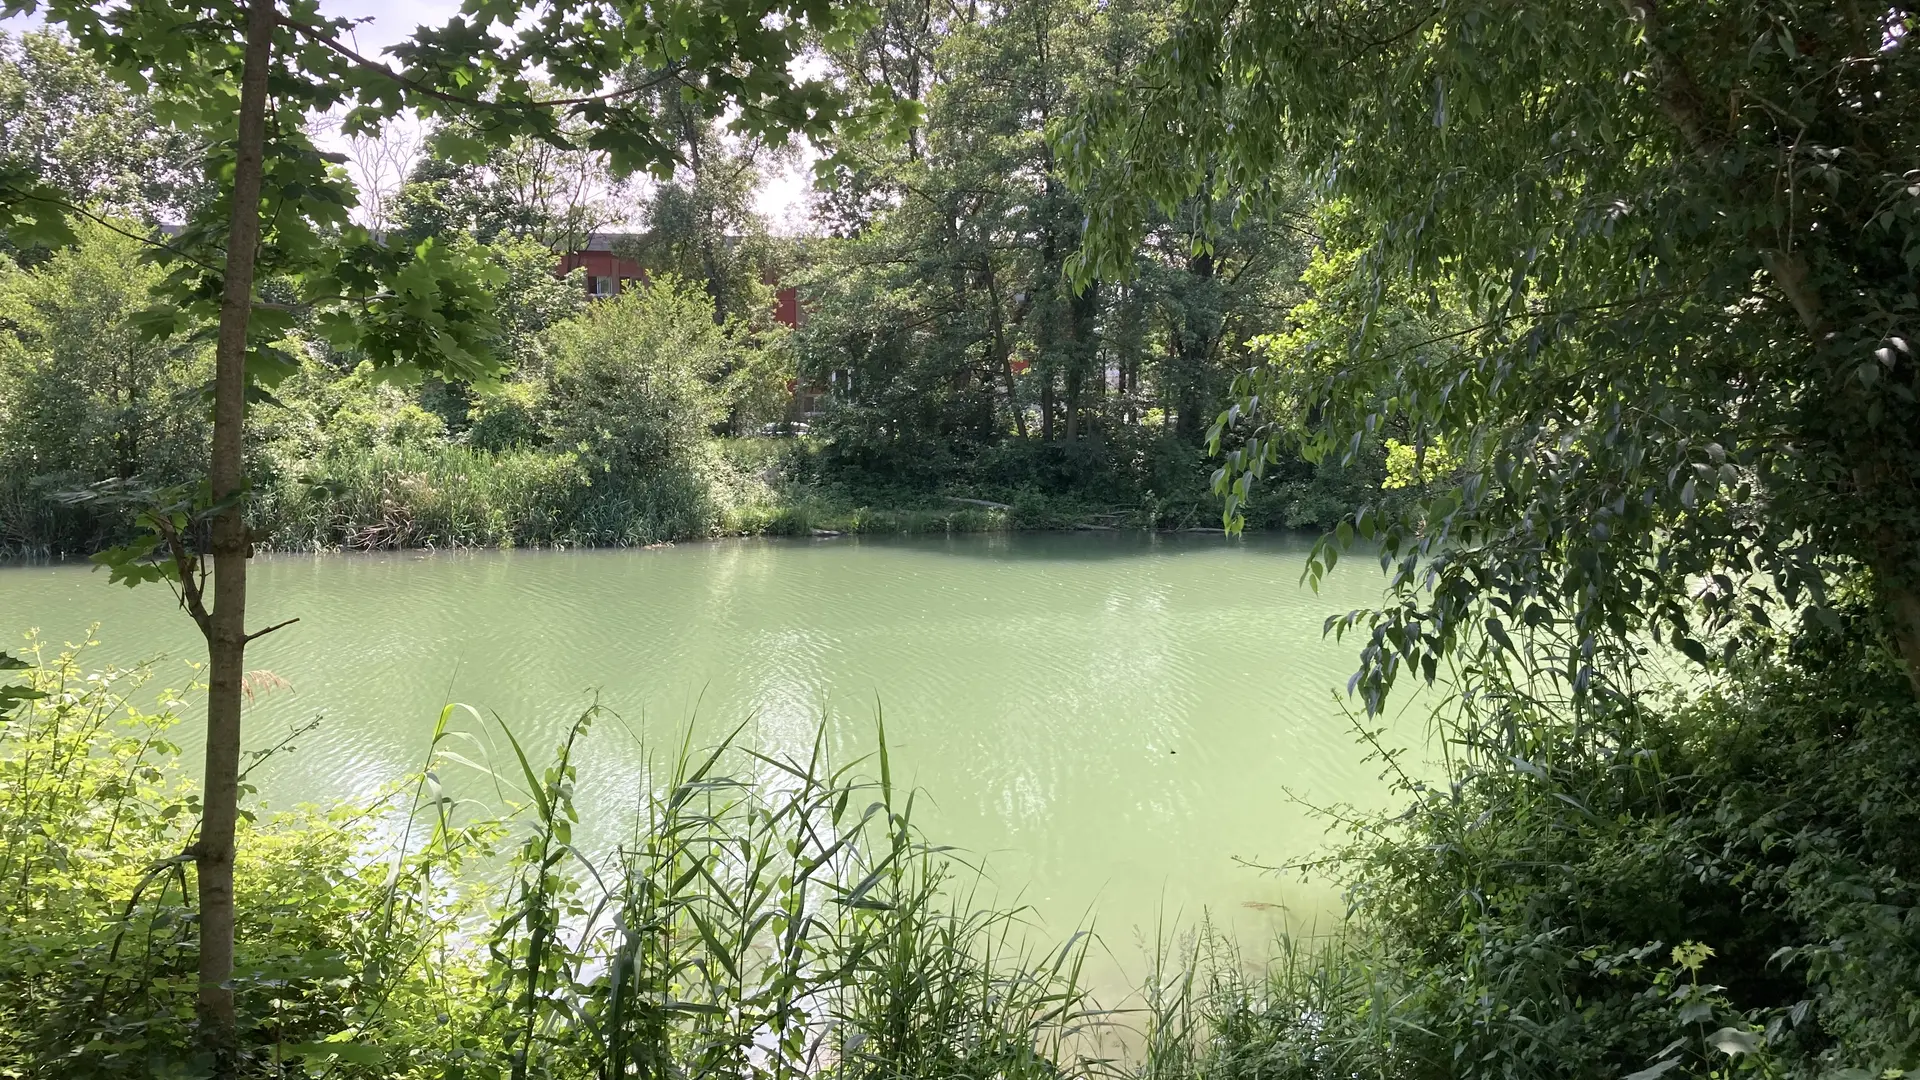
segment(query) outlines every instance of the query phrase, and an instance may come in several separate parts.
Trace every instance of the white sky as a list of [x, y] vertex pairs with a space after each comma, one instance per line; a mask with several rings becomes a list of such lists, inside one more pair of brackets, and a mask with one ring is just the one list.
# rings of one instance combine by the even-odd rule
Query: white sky
[[[353, 34], [357, 51], [378, 58], [384, 48], [410, 36], [418, 27], [442, 25], [460, 13], [460, 0], [322, 0], [321, 11], [328, 16], [368, 21], [359, 23]], [[812, 153], [803, 145], [801, 154], [764, 180], [757, 197], [757, 207], [775, 233], [793, 235], [810, 232], [807, 203], [811, 174]], [[0, 27], [15, 34], [36, 27], [40, 21], [37, 16], [0, 19]], [[319, 141], [333, 144], [326, 148], [350, 153], [349, 146], [324, 134]]]

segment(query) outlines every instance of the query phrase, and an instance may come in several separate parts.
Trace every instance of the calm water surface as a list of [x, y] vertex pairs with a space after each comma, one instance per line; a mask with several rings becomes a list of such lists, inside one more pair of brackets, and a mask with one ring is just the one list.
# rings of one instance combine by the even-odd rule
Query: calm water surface
[[[531, 752], [551, 748], [570, 719], [596, 697], [627, 721], [595, 729], [582, 762], [579, 802], [595, 845], [611, 843], [643, 777], [641, 739], [665, 747], [692, 723], [696, 742], [711, 741], [744, 720], [758, 747], [804, 753], [823, 714], [842, 753], [872, 749], [876, 709], [883, 709], [895, 770], [926, 792], [921, 821], [933, 837], [982, 857], [1002, 898], [1018, 895], [1051, 933], [1069, 931], [1092, 912], [1111, 948], [1165, 917], [1192, 923], [1204, 909], [1245, 936], [1327, 921], [1336, 899], [1327, 888], [1249, 869], [1309, 855], [1327, 835], [1299, 803], [1380, 805], [1389, 797], [1376, 765], [1365, 763], [1333, 694], [1351, 670], [1353, 649], [1321, 639], [1324, 616], [1376, 600], [1379, 577], [1345, 566], [1316, 595], [1298, 583], [1306, 544], [1291, 538], [1046, 534], [918, 539], [718, 542], [642, 551], [276, 556], [254, 562], [251, 624], [301, 619], [249, 648], [249, 663], [292, 684], [249, 707], [249, 744], [266, 746], [314, 715], [324, 723], [257, 779], [273, 805], [364, 796], [417, 765], [442, 702], [455, 699], [507, 720]], [[177, 685], [202, 646], [164, 587], [122, 588], [82, 565], [0, 567], [0, 629], [72, 641], [97, 619], [103, 660], [162, 658]], [[1410, 718], [1396, 732], [1403, 741], [1420, 733]], [[181, 733], [197, 759], [191, 723]]]

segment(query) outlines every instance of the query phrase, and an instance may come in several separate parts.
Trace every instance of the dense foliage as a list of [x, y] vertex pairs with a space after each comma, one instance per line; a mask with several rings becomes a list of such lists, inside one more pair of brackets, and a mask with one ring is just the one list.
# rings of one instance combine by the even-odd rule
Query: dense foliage
[[135, 217], [182, 216], [208, 195], [199, 168], [204, 149], [185, 134], [159, 122], [144, 96], [131, 92], [55, 33], [37, 30], [16, 36], [0, 29], [0, 166], [34, 177], [73, 202], [107, 212]]
[[[1085, 206], [1070, 193], [1046, 131], [1110, 79], [1141, 61], [1166, 32], [1166, 12], [1150, 4], [1061, 1], [1003, 6], [902, 1], [887, 5], [880, 23], [834, 59], [850, 81], [925, 102], [924, 116], [902, 141], [843, 145], [815, 210], [831, 237], [808, 242], [808, 323], [800, 339], [802, 376], [830, 392], [820, 469], [836, 483], [925, 491], [958, 482], [976, 493], [1006, 499], [1023, 490], [1140, 509], [1145, 521], [1194, 526], [1213, 522], [1201, 442], [1253, 337], [1282, 328], [1308, 248], [1299, 201], [1237, 188], [1139, 216], [1124, 256], [1131, 279], [1068, 289], [1062, 271], [1079, 255]], [[1312, 491], [1291, 492], [1267, 508], [1270, 524], [1328, 524], [1359, 495], [1337, 471]], [[1289, 479], [1312, 481], [1317, 471], [1303, 463]], [[1210, 250], [1195, 247], [1202, 234], [1219, 237]]]
[[126, 526], [122, 518], [107, 519], [60, 497], [101, 481], [159, 487], [195, 474], [205, 436], [205, 408], [199, 392], [210, 373], [210, 355], [202, 342], [144, 339], [132, 322], [162, 273], [144, 258], [144, 244], [105, 225], [87, 223], [80, 228], [81, 245], [56, 252], [30, 271], [0, 262], [0, 359], [0, 545], [29, 550], [53, 543], [74, 551], [94, 551], [117, 541]]
[[[1142, 209], [1296, 170], [1323, 179], [1360, 257], [1345, 285], [1328, 293], [1342, 324], [1249, 370], [1228, 429], [1250, 439], [1228, 462], [1230, 511], [1245, 505], [1250, 481], [1277, 458], [1349, 458], [1379, 429], [1405, 428], [1413, 446], [1446, 446], [1457, 467], [1424, 507], [1359, 515], [1354, 525], [1395, 567], [1396, 601], [1369, 619], [1364, 688], [1376, 706], [1400, 670], [1426, 670], [1455, 649], [1512, 641], [1568, 646], [1534, 658], [1585, 688], [1596, 674], [1624, 669], [1634, 636], [1651, 632], [1701, 660], [1735, 621], [1776, 606], [1820, 605], [1834, 577], [1867, 566], [1920, 692], [1920, 444], [1913, 320], [1920, 305], [1920, 195], [1912, 162], [1918, 79], [1908, 6], [1633, 1], [1593, 14], [1470, 3], [1404, 12], [1382, 4], [1204, 1], [1183, 6], [1176, 42], [1153, 59], [1139, 89], [1102, 97], [1061, 138], [1096, 225], [1079, 271], [1092, 277], [1124, 266]], [[1379, 332], [1409, 306], [1453, 314], [1445, 332], [1408, 343]]]
[[[288, 339], [294, 370], [275, 387], [274, 406], [252, 417], [254, 529], [266, 544], [282, 547], [351, 547], [647, 543], [718, 532], [743, 500], [771, 497], [716, 449], [711, 432], [737, 400], [751, 407], [761, 354], [782, 355], [783, 344], [715, 323], [710, 301], [697, 289], [667, 278], [588, 309], [576, 280], [555, 280], [545, 248], [505, 242], [482, 251], [519, 290], [505, 312], [503, 343], [518, 364], [511, 380], [480, 390], [434, 382], [386, 380], [355, 353], [303, 336]], [[135, 222], [84, 226], [77, 243], [28, 268], [0, 266], [0, 415], [0, 533], [11, 550], [88, 553], [126, 538], [130, 498], [192, 481], [200, 468], [208, 424], [202, 390], [210, 373], [210, 350], [193, 338], [150, 339], [139, 334], [131, 319], [161, 273], [144, 260]]]
[[[492, 309], [472, 330], [501, 363], [493, 378], [382, 376], [383, 352], [333, 335], [331, 318], [283, 275], [266, 283], [281, 337], [259, 359], [274, 381], [248, 416], [250, 515], [255, 543], [276, 547], [640, 544], [727, 532], [1137, 524], [1193, 528], [1214, 523], [1203, 435], [1252, 339], [1285, 325], [1312, 224], [1294, 200], [1233, 225], [1232, 206], [1196, 202], [1147, 222], [1133, 281], [1084, 299], [1063, 291], [1060, 268], [1077, 251], [1080, 211], [1066, 193], [1043, 135], [1047, 119], [1073, 109], [1103, 72], [1143, 54], [1164, 21], [1147, 9], [1049, 10], [1009, 16], [904, 6], [829, 58], [865, 94], [921, 95], [928, 111], [902, 140], [850, 134], [815, 208], [838, 235], [799, 242], [773, 237], [752, 204], [755, 186], [784, 159], [766, 138], [737, 136], [667, 82], [636, 96], [681, 157], [668, 178], [645, 192], [617, 177], [608, 151], [559, 148], [525, 134], [472, 154], [475, 122], [450, 116], [416, 145], [354, 144], [396, 171], [392, 190], [363, 192], [393, 247], [431, 243], [447, 265], [479, 266], [467, 283]], [[186, 378], [161, 388], [173, 427], [132, 438], [112, 461], [93, 434], [132, 415], [96, 377], [137, 350], [199, 356], [209, 323], [170, 314], [176, 337], [150, 344], [150, 292], [168, 280], [160, 270], [127, 270], [110, 296], [94, 289], [91, 332], [54, 338], [10, 314], [0, 324], [17, 369], [34, 368], [39, 386], [0, 387], [4, 545], [13, 552], [90, 553], [128, 539], [143, 498], [194, 484], [206, 426], [194, 393], [212, 372], [139, 363], [142, 379]], [[147, 96], [120, 89], [60, 36], [39, 32], [8, 58], [26, 132], [130, 130], [141, 137], [34, 137], [31, 163], [104, 217], [53, 265], [42, 248], [18, 252], [10, 287], [78, 306], [61, 267], [171, 259], [158, 225], [177, 216], [187, 185], [179, 159], [152, 149], [182, 136], [152, 122]], [[556, 258], [604, 229], [600, 240], [653, 278], [697, 285], [707, 308], [673, 284], [675, 330], [663, 334], [595, 314], [580, 277], [555, 277]], [[1373, 444], [1354, 464], [1287, 462], [1281, 495], [1262, 505], [1267, 525], [1327, 525], [1367, 497], [1384, 464]], [[794, 332], [775, 324], [772, 281], [796, 284], [805, 318]], [[734, 441], [792, 421], [810, 422], [808, 437], [760, 447]], [[604, 387], [646, 387], [672, 371], [674, 408]], [[1210, 229], [1222, 237], [1213, 251], [1194, 253], [1192, 240]], [[42, 409], [48, 387], [83, 388]], [[592, 371], [558, 362], [568, 349]]]
[[[179, 13], [140, 2], [101, 13], [57, 2], [81, 48], [48, 34], [0, 42], [0, 469], [0, 546], [77, 553], [127, 539], [143, 506], [189, 603], [209, 513], [241, 563], [243, 548], [645, 543], [729, 531], [1204, 523], [1264, 523], [1329, 527], [1308, 577], [1369, 546], [1390, 576], [1386, 606], [1328, 620], [1361, 642], [1355, 688], [1369, 717], [1408, 673], [1436, 687], [1436, 771], [1384, 757], [1410, 805], [1387, 819], [1344, 815], [1346, 846], [1305, 866], [1345, 885], [1352, 916], [1334, 939], [1287, 944], [1268, 978], [1247, 980], [1225, 947], [1162, 955], [1129, 1058], [1149, 1077], [1896, 1077], [1920, 1072], [1920, 577], [1916, 76], [1908, 6], [1627, 0], [1605, 13], [1469, 2], [1417, 10], [1345, 0], [975, 3], [758, 6], [795, 16], [759, 39], [710, 4], [662, 4], [629, 40], [568, 4], [499, 53], [502, 4], [400, 50], [404, 76], [343, 52], [308, 6], [266, 26], [277, 80], [259, 281], [222, 309], [221, 219], [232, 211], [241, 10], [207, 3], [190, 49], [156, 47]], [[625, 848], [592, 862], [570, 845], [575, 742], [542, 774], [514, 747], [521, 816], [466, 818], [439, 785], [456, 756], [447, 714], [420, 777], [374, 805], [245, 824], [235, 912], [239, 1069], [375, 1075], [1053, 1076], [1084, 1073], [1072, 952], [1008, 955], [1008, 917], [959, 907], [894, 792], [815, 762], [682, 756]], [[198, 1070], [195, 961], [207, 939], [197, 799], [172, 766], [165, 716], [119, 715], [140, 678], [37, 657], [22, 686], [0, 689], [0, 1072], [123, 1075]], [[377, 221], [351, 221], [352, 188], [299, 123], [347, 94], [357, 135], [424, 93], [432, 130]], [[789, 129], [825, 135], [848, 100], [909, 102], [878, 125], [840, 123], [813, 210], [825, 236], [776, 239], [751, 204]], [[632, 224], [613, 247], [649, 275], [594, 301], [553, 260], [604, 227]], [[226, 494], [197, 495], [210, 430], [236, 439]], [[504, 856], [505, 882], [466, 892], [463, 861]], [[802, 325], [773, 325], [773, 282], [802, 289]], [[774, 787], [721, 776], [723, 760], [782, 771]], [[787, 64], [805, 45], [826, 76], [797, 84]], [[208, 393], [216, 326], [223, 342], [230, 386]], [[642, 163], [659, 174], [644, 196], [621, 176]]]
[[1908, 795], [1920, 774], [1920, 718], [1899, 657], [1872, 637], [1864, 611], [1852, 604], [1840, 627], [1811, 622], [1746, 659], [1710, 687], [1668, 700], [1653, 692], [1608, 717], [1579, 717], [1564, 698], [1546, 702], [1515, 690], [1448, 707], [1442, 724], [1455, 760], [1443, 785], [1401, 778], [1412, 805], [1398, 818], [1353, 822], [1348, 846], [1315, 866], [1346, 883], [1354, 915], [1340, 940], [1279, 970], [1271, 986], [1222, 1001], [1213, 1061], [1222, 1077], [1438, 1076], [1734, 1076], [1861, 1078], [1907, 1075], [1920, 1063], [1920, 855], [1920, 809]]
[[1124, 273], [1146, 213], [1286, 175], [1315, 178], [1320, 242], [1292, 326], [1260, 340], [1213, 432], [1230, 521], [1262, 497], [1255, 484], [1291, 459], [1358, 460], [1384, 435], [1388, 491], [1336, 527], [1308, 568], [1313, 580], [1354, 550], [1377, 555], [1391, 582], [1384, 609], [1329, 618], [1328, 630], [1360, 638], [1359, 696], [1371, 716], [1403, 675], [1449, 693], [1435, 720], [1450, 760], [1443, 786], [1400, 777], [1414, 804], [1401, 817], [1352, 821], [1354, 843], [1323, 866], [1348, 884], [1354, 915], [1344, 939], [1290, 963], [1271, 996], [1217, 1014], [1214, 1066], [1244, 1076], [1901, 1076], [1920, 1063], [1913, 988], [1920, 856], [1911, 845], [1920, 666], [1914, 362], [1913, 13], [1905, 6], [1621, 2], [1616, 12], [1468, 4], [1404, 10], [1386, 4], [1197, 1], [1181, 5], [1169, 43], [1054, 133], [1091, 223], [1075, 272], [1085, 282]]

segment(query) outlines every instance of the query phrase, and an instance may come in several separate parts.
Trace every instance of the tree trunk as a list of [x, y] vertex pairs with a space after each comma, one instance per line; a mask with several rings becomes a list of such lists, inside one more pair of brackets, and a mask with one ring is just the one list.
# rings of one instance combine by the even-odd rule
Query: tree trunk
[[1895, 581], [1883, 586], [1894, 627], [1895, 641], [1906, 666], [1910, 683], [1916, 697], [1920, 697], [1920, 594], [1903, 582]]
[[[1916, 697], [1920, 697], [1920, 569], [1911, 555], [1916, 545], [1905, 541], [1902, 531], [1885, 521], [1874, 531], [1872, 566], [1874, 584], [1898, 652], [1905, 665], [1910, 684]], [[1882, 494], [1891, 485], [1873, 484], [1875, 470], [1856, 468], [1855, 478], [1859, 499], [1868, 503], [1888, 498]]]
[[1076, 441], [1080, 438], [1079, 421], [1082, 378], [1078, 370], [1070, 370], [1065, 378], [1065, 407], [1064, 440], [1071, 443]]
[[1218, 269], [1214, 256], [1208, 252], [1192, 256], [1187, 267], [1189, 280], [1174, 340], [1174, 346], [1180, 367], [1177, 396], [1173, 403], [1175, 432], [1183, 439], [1197, 440], [1211, 422], [1204, 384], [1220, 331], [1212, 317], [1214, 301], [1213, 288]]
[[[1081, 414], [1087, 405], [1084, 399], [1088, 377], [1096, 373], [1099, 351], [1095, 333], [1098, 311], [1099, 283], [1094, 281], [1068, 299], [1069, 354], [1071, 358], [1067, 387], [1067, 440], [1074, 441], [1082, 435]], [[1101, 370], [1098, 384], [1094, 391], [1096, 408], [1104, 395], [1105, 385], [1104, 372]]]
[[138, 471], [140, 442], [138, 428], [141, 421], [139, 371], [130, 346], [128, 352], [124, 356], [122, 390], [117, 394], [119, 419], [116, 437], [117, 450], [116, 475], [122, 481], [130, 481]]
[[990, 304], [991, 331], [994, 350], [1005, 385], [1008, 403], [1017, 435], [1023, 440], [1027, 437], [1026, 420], [1018, 399], [1016, 377], [1012, 367], [1011, 346], [1006, 332], [1004, 311], [997, 285], [997, 278], [989, 262], [986, 278]]
[[235, 920], [233, 886], [244, 661], [246, 576], [249, 546], [242, 504], [246, 360], [256, 252], [260, 237], [260, 207], [269, 69], [276, 12], [274, 0], [249, 0], [241, 90], [232, 207], [217, 341], [210, 485], [215, 512], [211, 524], [210, 551], [213, 567], [213, 602], [205, 628], [209, 651], [209, 669], [203, 818], [196, 852], [199, 908], [199, 1009], [203, 1040], [216, 1056], [216, 1076], [232, 1076], [236, 1068], [237, 1038], [234, 996], [230, 983], [233, 965]]

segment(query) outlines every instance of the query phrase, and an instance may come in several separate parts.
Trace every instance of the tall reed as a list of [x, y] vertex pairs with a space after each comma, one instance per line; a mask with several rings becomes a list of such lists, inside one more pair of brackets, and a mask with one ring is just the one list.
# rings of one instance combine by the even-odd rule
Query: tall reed
[[[952, 889], [971, 869], [921, 838], [912, 821], [913, 797], [894, 791], [884, 736], [871, 760], [832, 762], [824, 724], [803, 758], [742, 749], [735, 736], [699, 753], [686, 741], [644, 793], [629, 838], [606, 857], [592, 859], [572, 842], [576, 748], [600, 712], [591, 709], [571, 726], [551, 765], [538, 773], [510, 730], [505, 733], [531, 810], [507, 895], [488, 936], [493, 1016], [513, 1080], [544, 1076], [786, 1078], [804, 1076], [891, 1077], [1060, 1075], [1055, 1061], [1064, 1036], [1082, 1017], [1086, 998], [1078, 983], [1082, 939], [1040, 955], [1021, 948], [1017, 913], [975, 911]], [[871, 761], [880, 767], [877, 781], [858, 771]]]

